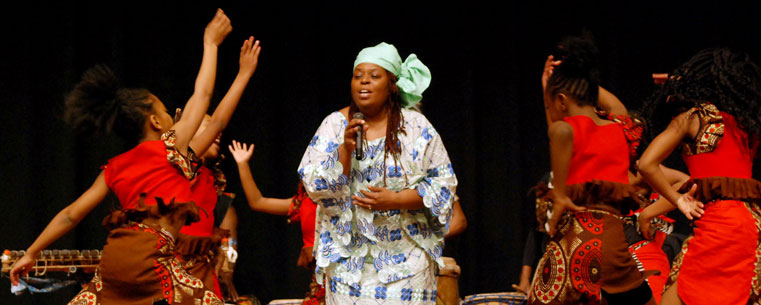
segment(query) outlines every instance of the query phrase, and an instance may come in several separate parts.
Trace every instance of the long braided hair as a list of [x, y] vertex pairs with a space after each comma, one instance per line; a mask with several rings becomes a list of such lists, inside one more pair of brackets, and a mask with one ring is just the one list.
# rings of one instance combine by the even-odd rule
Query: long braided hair
[[709, 102], [714, 104], [718, 109], [736, 117], [741, 128], [754, 138], [761, 136], [761, 70], [750, 58], [747, 54], [735, 52], [725, 48], [710, 48], [699, 52], [686, 62], [672, 72], [663, 86], [652, 95], [644, 104], [643, 112], [649, 124], [648, 138], [652, 139], [666, 127], [674, 116], [702, 103]]
[[[402, 103], [398, 87], [396, 86], [397, 78], [393, 73], [384, 69], [387, 75], [389, 92], [388, 99], [386, 103], [386, 111], [388, 111], [388, 115], [386, 131], [386, 135], [384, 143], [384, 165], [389, 154], [394, 160], [395, 166], [398, 166], [402, 148], [398, 136], [399, 133], [406, 134], [405, 128], [402, 115]], [[349, 108], [349, 118], [353, 118], [353, 114], [360, 111], [352, 98]], [[384, 186], [386, 183], [386, 171], [384, 167], [384, 177], [383, 175]], [[363, 145], [361, 142], [356, 145]]]

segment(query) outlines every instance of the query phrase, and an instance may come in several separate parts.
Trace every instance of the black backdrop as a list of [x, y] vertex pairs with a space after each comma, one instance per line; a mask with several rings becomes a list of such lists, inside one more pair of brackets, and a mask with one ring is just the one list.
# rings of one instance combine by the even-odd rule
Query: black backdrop
[[[584, 26], [594, 34], [602, 53], [604, 85], [635, 110], [653, 89], [650, 72], [667, 72], [700, 49], [711, 46], [729, 46], [749, 52], [757, 61], [761, 59], [759, 8], [724, 4], [676, 3], [666, 4], [591, 2], [561, 5], [504, 3], [499, 6], [474, 2], [422, 4], [404, 4], [405, 10], [389, 3], [350, 4], [244, 3], [231, 2], [192, 4], [180, 0], [155, 3], [104, 4], [100, 2], [70, 4], [58, 3], [29, 5], [4, 11], [0, 84], [2, 152], [0, 156], [0, 249], [25, 249], [56, 213], [80, 195], [91, 184], [105, 160], [124, 150], [115, 138], [77, 138], [61, 119], [64, 96], [85, 69], [100, 62], [112, 66], [126, 85], [148, 87], [171, 109], [182, 105], [190, 95], [201, 57], [203, 28], [219, 5], [230, 15], [234, 28], [220, 50], [214, 107], [236, 74], [238, 49], [249, 34], [263, 41], [259, 67], [222, 141], [225, 145], [234, 139], [257, 144], [251, 168], [265, 196], [290, 197], [295, 191], [298, 164], [308, 141], [325, 115], [348, 104], [351, 66], [359, 49], [385, 41], [396, 45], [403, 57], [414, 51], [432, 71], [433, 82], [424, 96], [425, 114], [442, 135], [460, 182], [458, 190], [469, 225], [465, 234], [446, 245], [462, 266], [461, 294], [510, 290], [510, 284], [517, 282], [529, 214], [524, 193], [549, 167], [539, 79], [544, 59], [555, 42], [564, 35], [578, 33]], [[237, 200], [241, 251], [235, 279], [239, 292], [255, 294], [263, 300], [302, 297], [310, 273], [295, 266], [301, 241], [299, 227], [285, 224], [285, 218], [251, 212], [243, 200]], [[116, 203], [107, 199], [73, 230], [50, 247], [57, 249], [101, 249], [107, 233], [98, 223]], [[9, 280], [0, 280], [0, 304], [63, 304], [76, 292], [76, 288], [46, 295], [13, 297], [9, 292]], [[232, 159], [224, 164], [233, 192], [241, 193]]]

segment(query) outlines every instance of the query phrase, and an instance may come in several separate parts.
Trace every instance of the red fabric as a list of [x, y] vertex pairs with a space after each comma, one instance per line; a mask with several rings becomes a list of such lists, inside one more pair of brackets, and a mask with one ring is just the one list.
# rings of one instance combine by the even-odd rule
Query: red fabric
[[724, 112], [719, 112], [723, 119], [724, 127], [724, 134], [717, 144], [717, 146], [712, 152], [692, 155], [683, 155], [683, 158], [688, 168], [692, 178], [722, 177], [745, 178], [752, 179], [752, 173], [753, 159], [755, 147], [751, 148], [748, 144], [750, 142], [747, 133], [740, 128], [734, 117]]
[[167, 150], [163, 141], [158, 140], [143, 142], [132, 149], [109, 160], [104, 170], [104, 177], [108, 187], [112, 190], [119, 200], [123, 209], [129, 209], [137, 207], [140, 194], [147, 193], [145, 205], [156, 205], [155, 197], [160, 197], [167, 203], [174, 198], [179, 202], [188, 202], [191, 198], [190, 184], [181, 171], [167, 160]]
[[215, 180], [213, 171], [202, 165], [197, 176], [191, 183], [192, 199], [202, 211], [199, 211], [200, 221], [183, 227], [180, 232], [184, 234], [198, 236], [212, 236], [213, 230], [215, 220], [214, 215], [214, 210], [218, 199], [217, 192], [214, 184]]
[[753, 218], [743, 202], [732, 200], [722, 200], [706, 205], [705, 212], [703, 216], [695, 221], [694, 237], [690, 240], [680, 268], [677, 283], [678, 294], [685, 304], [733, 304], [738, 305], [747, 303], [750, 295], [751, 282], [754, 276], [758, 232]]
[[621, 125], [615, 123], [599, 126], [589, 117], [580, 115], [563, 118], [573, 127], [573, 152], [566, 184], [569, 185], [586, 182], [595, 179], [620, 183], [628, 184], [629, 146]]
[[643, 241], [629, 247], [629, 251], [636, 256], [637, 261], [642, 265], [642, 270], [658, 270], [661, 274], [649, 276], [647, 279], [649, 286], [653, 292], [653, 296], [657, 304], [660, 304], [661, 296], [664, 287], [669, 277], [670, 267], [670, 263], [667, 256], [662, 249], [665, 238], [668, 235], [661, 231], [656, 231], [653, 241]]
[[316, 205], [310, 198], [305, 196], [302, 200], [301, 206], [299, 210], [299, 216], [301, 225], [302, 235], [304, 246], [302, 247], [313, 247], [314, 242], [315, 230], [316, 209]]

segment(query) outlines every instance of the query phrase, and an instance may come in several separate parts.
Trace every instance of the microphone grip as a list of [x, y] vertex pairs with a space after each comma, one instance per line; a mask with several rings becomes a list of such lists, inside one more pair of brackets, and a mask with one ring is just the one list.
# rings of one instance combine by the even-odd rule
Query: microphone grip
[[364, 129], [363, 125], [358, 125], [359, 128], [355, 135], [355, 158], [358, 160], [363, 160], [364, 158], [363, 145], [363, 129]]

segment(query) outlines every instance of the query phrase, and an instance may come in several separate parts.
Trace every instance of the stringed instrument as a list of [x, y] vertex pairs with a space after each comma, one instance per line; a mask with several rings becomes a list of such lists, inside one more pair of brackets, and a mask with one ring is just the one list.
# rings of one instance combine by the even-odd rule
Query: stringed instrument
[[[93, 273], [100, 262], [101, 256], [101, 250], [43, 250], [37, 256], [37, 260], [29, 274], [35, 276], [42, 276], [49, 272], [65, 272], [71, 274], [75, 273], [79, 271], [86, 273]], [[1, 272], [6, 274], [10, 272], [14, 263], [23, 257], [27, 251], [20, 250], [18, 251], [4, 250], [3, 254], [1, 258], [2, 266]]]

